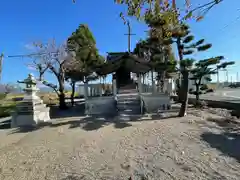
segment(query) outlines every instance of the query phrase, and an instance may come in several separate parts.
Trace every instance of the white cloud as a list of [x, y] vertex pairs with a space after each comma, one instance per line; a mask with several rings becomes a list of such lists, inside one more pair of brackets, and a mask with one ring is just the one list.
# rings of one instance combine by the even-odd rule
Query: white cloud
[[34, 46], [31, 44], [25, 44], [24, 47], [28, 50], [34, 50]]

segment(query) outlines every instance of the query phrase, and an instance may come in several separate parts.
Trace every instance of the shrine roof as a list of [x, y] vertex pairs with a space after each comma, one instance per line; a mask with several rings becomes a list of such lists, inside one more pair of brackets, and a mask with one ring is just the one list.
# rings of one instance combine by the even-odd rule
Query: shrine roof
[[148, 72], [151, 68], [148, 62], [142, 58], [140, 58], [133, 54], [126, 52], [122, 52], [118, 53], [110, 53], [108, 54], [112, 57], [110, 59], [106, 61], [106, 63], [98, 68], [97, 72], [99, 75], [103, 75], [112, 73], [117, 71], [119, 68], [124, 67], [130, 71], [128, 72], [139, 73], [144, 73]]
[[127, 52], [109, 52], [107, 56], [107, 61], [114, 61], [125, 55]]

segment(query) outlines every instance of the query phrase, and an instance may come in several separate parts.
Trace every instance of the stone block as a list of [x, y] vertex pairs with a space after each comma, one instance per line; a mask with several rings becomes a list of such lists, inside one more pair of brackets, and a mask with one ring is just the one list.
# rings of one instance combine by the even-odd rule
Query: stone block
[[90, 115], [98, 115], [111, 114], [115, 114], [116, 112], [116, 101], [114, 97], [113, 96], [109, 97], [103, 96], [102, 97], [98, 97], [88, 98], [85, 103], [85, 114]]
[[159, 93], [157, 94], [142, 94], [141, 96], [141, 100], [143, 105], [146, 112], [147, 113], [155, 113], [163, 110], [167, 110], [171, 109], [170, 96], [165, 94]]
[[27, 126], [35, 126], [40, 124], [46, 122], [50, 121], [49, 110], [49, 108], [47, 107], [38, 111], [24, 111], [14, 112], [14, 114], [12, 116], [11, 124], [11, 128]]

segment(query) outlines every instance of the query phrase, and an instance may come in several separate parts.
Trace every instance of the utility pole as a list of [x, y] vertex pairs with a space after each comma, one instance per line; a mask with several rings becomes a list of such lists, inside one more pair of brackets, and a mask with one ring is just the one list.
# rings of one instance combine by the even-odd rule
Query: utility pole
[[2, 71], [3, 57], [4, 57], [3, 52], [0, 56], [0, 82], [2, 78]]
[[123, 23], [126, 24], [127, 24], [128, 28], [128, 33], [123, 35], [127, 35], [128, 37], [128, 51], [130, 54], [131, 50], [131, 36], [133, 35], [137, 35], [132, 33], [130, 24], [129, 20], [128, 20]]

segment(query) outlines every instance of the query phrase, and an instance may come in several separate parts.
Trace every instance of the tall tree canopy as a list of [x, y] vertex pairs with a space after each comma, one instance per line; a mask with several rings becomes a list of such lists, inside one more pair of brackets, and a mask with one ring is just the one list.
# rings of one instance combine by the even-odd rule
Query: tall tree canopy
[[[224, 0], [209, 0], [209, 2], [204, 4], [201, 4], [195, 7], [191, 7], [191, 0], [114, 0], [115, 3], [120, 4], [126, 5], [128, 7], [127, 11], [127, 15], [136, 17], [139, 19], [143, 18], [151, 12], [155, 12], [153, 13], [158, 14], [164, 11], [168, 10], [168, 14], [164, 16], [170, 21], [175, 21], [176, 13], [180, 13], [180, 9], [178, 7], [180, 3], [184, 3], [185, 7], [183, 16], [181, 16], [185, 19], [189, 19], [188, 18], [194, 17], [198, 20], [201, 20], [206, 13], [210, 10], [216, 5], [222, 2]], [[197, 16], [193, 16], [195, 12], [197, 12]], [[74, 3], [78, 0], [72, 0], [73, 4]]]
[[76, 63], [71, 63], [69, 64], [74, 64], [74, 67], [69, 68], [72, 74], [74, 73], [79, 75], [79, 79], [77, 79], [77, 75], [75, 76], [76, 80], [82, 80], [82, 76], [88, 76], [92, 73], [94, 72], [94, 67], [104, 62], [104, 58], [100, 55], [96, 46], [96, 42], [94, 37], [87, 25], [81, 24], [76, 31], [72, 33], [72, 35], [68, 38], [67, 43], [67, 47], [69, 52], [73, 54], [74, 58], [74, 61], [78, 62]]
[[90, 80], [93, 80], [98, 78], [96, 74], [92, 74], [94, 73], [94, 67], [95, 67], [104, 62], [104, 58], [100, 55], [96, 46], [96, 42], [94, 37], [87, 25], [81, 24], [80, 25], [76, 31], [72, 33], [72, 35], [68, 38], [67, 43], [67, 47], [68, 51], [72, 54], [74, 58], [70, 59], [70, 62], [66, 62], [65, 66], [68, 67], [66, 73], [66, 79], [71, 81], [70, 83], [72, 88], [72, 92], [71, 97], [72, 105], [74, 105], [74, 103], [75, 83], [78, 81], [82, 81], [86, 82]]
[[[202, 19], [205, 14], [217, 4], [218, 4], [224, 0], [209, 0], [209, 2], [204, 4], [202, 4], [196, 7], [191, 7], [191, 0], [114, 0], [116, 3], [121, 4], [127, 5], [128, 8], [127, 15], [134, 16], [141, 19], [153, 13], [156, 14], [160, 14], [163, 12], [167, 12], [167, 13], [163, 15], [163, 18], [168, 21], [174, 23], [178, 22], [177, 21], [176, 17], [178, 17], [179, 12], [182, 16], [182, 18], [186, 19], [194, 17], [198, 20]], [[185, 8], [183, 12], [180, 12], [180, 8], [177, 8], [184, 4]], [[198, 15], [193, 15], [196, 14]]]

